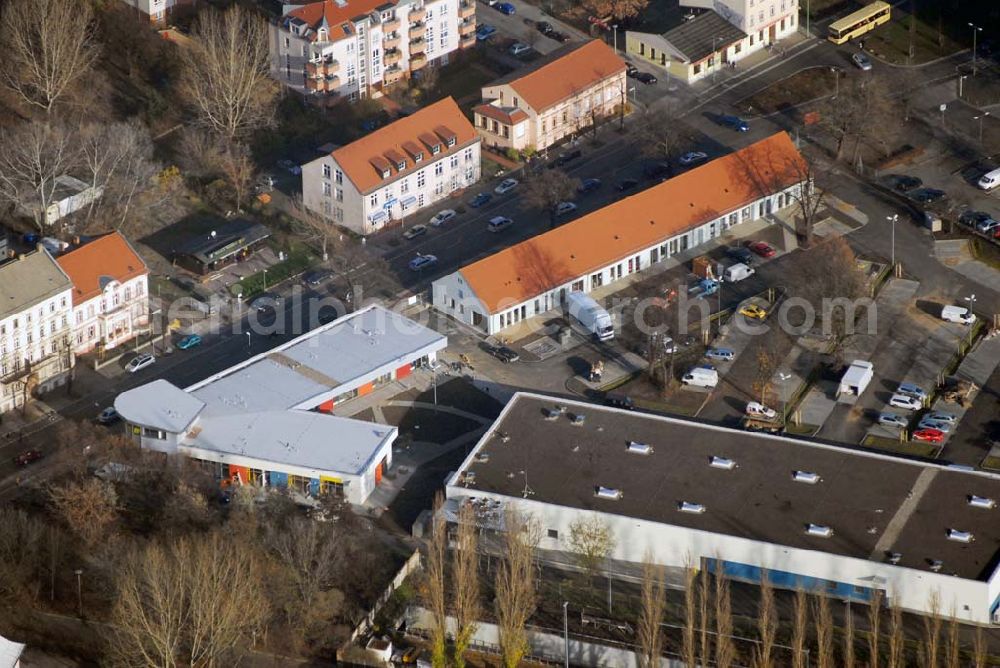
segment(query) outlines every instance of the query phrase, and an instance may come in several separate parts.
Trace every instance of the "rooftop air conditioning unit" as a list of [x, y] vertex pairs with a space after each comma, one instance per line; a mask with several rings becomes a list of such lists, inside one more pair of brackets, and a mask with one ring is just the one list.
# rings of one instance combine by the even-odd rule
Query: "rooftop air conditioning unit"
[[544, 416], [546, 420], [552, 421], [557, 419], [562, 414], [558, 410], [554, 409], [544, 409]]
[[943, 561], [935, 559], [930, 561], [930, 570], [934, 572], [940, 572], [943, 567]]
[[653, 453], [653, 447], [648, 444], [631, 441], [628, 446], [628, 452], [643, 455], [648, 455]]
[[796, 470], [793, 474], [793, 478], [795, 481], [810, 484], [816, 484], [822, 480], [821, 476], [812, 472]]
[[897, 565], [901, 562], [902, 554], [897, 552], [890, 552], [888, 555], [888, 562], [893, 565]]
[[974, 507], [986, 509], [991, 509], [995, 507], [996, 503], [993, 499], [974, 495], [970, 495], [968, 499], [968, 504]]
[[973, 533], [954, 529], [949, 529], [947, 533], [947, 539], [959, 542], [968, 543], [972, 542], [974, 539]]
[[620, 500], [623, 495], [622, 491], [618, 489], [599, 486], [596, 491], [596, 496], [603, 499], [614, 500]]
[[578, 426], [583, 425], [585, 421], [585, 415], [581, 414], [573, 414], [571, 417], [571, 424]]
[[832, 528], [827, 526], [813, 524], [811, 523], [807, 525], [806, 532], [809, 535], [827, 538], [832, 536], [834, 532]]
[[697, 514], [701, 514], [706, 511], [706, 507], [702, 504], [683, 501], [678, 504], [678, 510], [682, 512]]
[[728, 458], [716, 456], [712, 456], [710, 460], [710, 466], [716, 468], [727, 470], [731, 470], [735, 468], [736, 464], [734, 460]]

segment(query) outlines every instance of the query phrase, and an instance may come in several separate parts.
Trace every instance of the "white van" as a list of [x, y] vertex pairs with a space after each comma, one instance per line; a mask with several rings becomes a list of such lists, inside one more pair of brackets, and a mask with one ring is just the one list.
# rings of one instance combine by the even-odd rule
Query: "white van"
[[953, 305], [946, 305], [942, 307], [941, 318], [946, 321], [962, 324], [969, 325], [975, 322], [975, 315], [970, 312], [967, 308]]
[[714, 368], [696, 367], [690, 370], [682, 379], [682, 384], [701, 387], [714, 388], [717, 386], [719, 379], [718, 373]]
[[979, 189], [987, 190], [991, 190], [999, 185], [1000, 185], [1000, 169], [995, 169], [983, 175], [978, 182]]
[[741, 281], [755, 273], [755, 270], [743, 263], [738, 263], [725, 268], [724, 277], [725, 282], [737, 282]]

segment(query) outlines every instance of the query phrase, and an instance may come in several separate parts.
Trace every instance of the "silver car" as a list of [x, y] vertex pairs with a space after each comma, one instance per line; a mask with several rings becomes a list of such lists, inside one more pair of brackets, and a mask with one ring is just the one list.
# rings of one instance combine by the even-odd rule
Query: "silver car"
[[893, 427], [902, 429], [907, 427], [908, 421], [900, 415], [893, 413], [881, 413], [878, 417], [878, 423], [884, 426]]
[[125, 367], [126, 371], [130, 373], [135, 373], [155, 363], [156, 359], [154, 355], [146, 353], [138, 355], [128, 362]]
[[949, 423], [938, 421], [925, 417], [921, 419], [918, 425], [918, 429], [936, 429], [946, 434], [950, 433], [952, 427]]

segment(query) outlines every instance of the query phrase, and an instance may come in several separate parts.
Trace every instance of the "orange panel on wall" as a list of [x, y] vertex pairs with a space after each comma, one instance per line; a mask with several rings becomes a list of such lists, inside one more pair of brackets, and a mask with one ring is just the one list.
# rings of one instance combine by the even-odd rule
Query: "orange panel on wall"
[[358, 388], [358, 396], [364, 396], [371, 393], [374, 388], [374, 384], [370, 382], [363, 385]]
[[400, 367], [396, 371], [396, 378], [401, 379], [409, 376], [412, 372], [412, 367], [409, 363], [405, 365]]
[[229, 476], [235, 482], [237, 475], [240, 483], [247, 484], [249, 481], [249, 468], [230, 464], [229, 467]]
[[319, 405], [317, 408], [318, 411], [328, 413], [332, 412], [334, 407], [334, 400], [331, 399]]

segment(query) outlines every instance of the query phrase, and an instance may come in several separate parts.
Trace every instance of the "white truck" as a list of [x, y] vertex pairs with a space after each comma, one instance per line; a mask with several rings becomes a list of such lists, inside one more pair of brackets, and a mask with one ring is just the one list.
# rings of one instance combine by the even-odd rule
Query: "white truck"
[[874, 374], [874, 368], [871, 362], [863, 360], [854, 360], [850, 365], [844, 374], [840, 383], [838, 394], [841, 399], [854, 400], [861, 396], [873, 378]]
[[737, 263], [726, 268], [723, 275], [725, 282], [738, 282], [747, 278], [755, 273], [754, 269], [743, 263]]
[[589, 332], [600, 341], [607, 341], [614, 338], [614, 328], [612, 320], [608, 312], [591, 297], [580, 291], [572, 291], [567, 296], [566, 300], [567, 310], [570, 316], [574, 318]]
[[968, 325], [975, 322], [975, 315], [970, 312], [968, 308], [951, 305], [946, 305], [942, 307], [941, 318], [946, 321]]
[[700, 366], [693, 368], [686, 374], [682, 378], [682, 383], [687, 385], [710, 388], [714, 388], [718, 385], [719, 379], [717, 369]]

